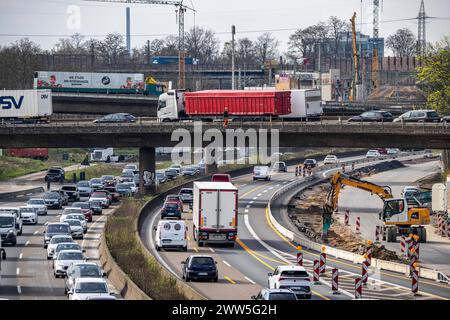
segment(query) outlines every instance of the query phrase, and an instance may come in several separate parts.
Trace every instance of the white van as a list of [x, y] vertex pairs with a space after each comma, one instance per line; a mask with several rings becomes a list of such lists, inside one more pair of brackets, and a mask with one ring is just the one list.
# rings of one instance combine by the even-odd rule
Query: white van
[[270, 168], [267, 166], [255, 166], [253, 172], [253, 181], [259, 180], [263, 180], [270, 181], [271, 179]]
[[166, 249], [166, 248], [173, 249], [182, 249], [183, 251], [187, 251], [187, 227], [184, 221], [168, 220], [160, 220], [157, 227], [154, 228], [156, 232], [155, 239], [155, 247], [158, 252], [161, 248]]

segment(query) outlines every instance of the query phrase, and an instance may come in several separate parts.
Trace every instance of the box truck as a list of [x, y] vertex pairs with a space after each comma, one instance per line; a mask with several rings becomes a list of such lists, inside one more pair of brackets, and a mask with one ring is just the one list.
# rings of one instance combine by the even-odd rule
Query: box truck
[[212, 121], [210, 120], [222, 119], [225, 108], [227, 108], [231, 119], [256, 120], [264, 120], [275, 119], [282, 115], [287, 115], [291, 113], [290, 92], [286, 91], [262, 90], [251, 90], [247, 91], [239, 90], [211, 90], [195, 92], [186, 92], [178, 90], [172, 90], [160, 96], [158, 104], [158, 120], [163, 121], [194, 120]]
[[290, 90], [291, 96], [290, 100], [291, 102], [291, 113], [284, 115], [279, 116], [286, 121], [316, 120], [320, 120], [321, 116], [323, 115], [322, 98], [320, 89], [302, 89], [298, 90]]
[[238, 228], [238, 189], [232, 184], [228, 182], [194, 182], [193, 195], [193, 235], [199, 246], [203, 246], [206, 243], [211, 243], [224, 244], [233, 247], [237, 236]]
[[49, 119], [53, 112], [51, 90], [2, 90], [0, 93], [0, 118], [1, 122], [16, 123], [38, 123], [43, 122], [48, 123]]

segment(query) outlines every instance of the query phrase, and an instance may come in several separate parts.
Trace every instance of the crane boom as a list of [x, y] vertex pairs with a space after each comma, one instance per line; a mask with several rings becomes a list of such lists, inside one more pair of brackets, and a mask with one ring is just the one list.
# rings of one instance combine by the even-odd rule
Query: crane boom
[[356, 98], [357, 93], [356, 86], [359, 82], [359, 63], [357, 47], [356, 34], [356, 12], [354, 12], [352, 19], [350, 19], [352, 27], [352, 46], [353, 50], [354, 68], [354, 74], [352, 82], [351, 95], [349, 100], [354, 101]]

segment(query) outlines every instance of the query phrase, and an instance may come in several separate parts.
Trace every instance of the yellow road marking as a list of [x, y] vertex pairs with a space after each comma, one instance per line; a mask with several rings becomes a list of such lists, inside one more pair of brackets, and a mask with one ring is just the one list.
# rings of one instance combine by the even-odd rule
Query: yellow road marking
[[197, 247], [195, 246], [194, 245], [193, 250], [198, 253], [199, 251]]
[[231, 283], [234, 284], [235, 284], [237, 283], [227, 276], [225, 276], [223, 277]]

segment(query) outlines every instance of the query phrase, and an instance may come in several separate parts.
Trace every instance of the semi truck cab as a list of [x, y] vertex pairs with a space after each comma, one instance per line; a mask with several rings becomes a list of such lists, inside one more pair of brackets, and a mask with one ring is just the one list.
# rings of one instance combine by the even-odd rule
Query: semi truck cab
[[157, 116], [159, 120], [164, 122], [169, 121], [176, 121], [186, 116], [185, 109], [184, 90], [170, 90], [166, 93], [164, 93], [159, 96], [158, 105]]

